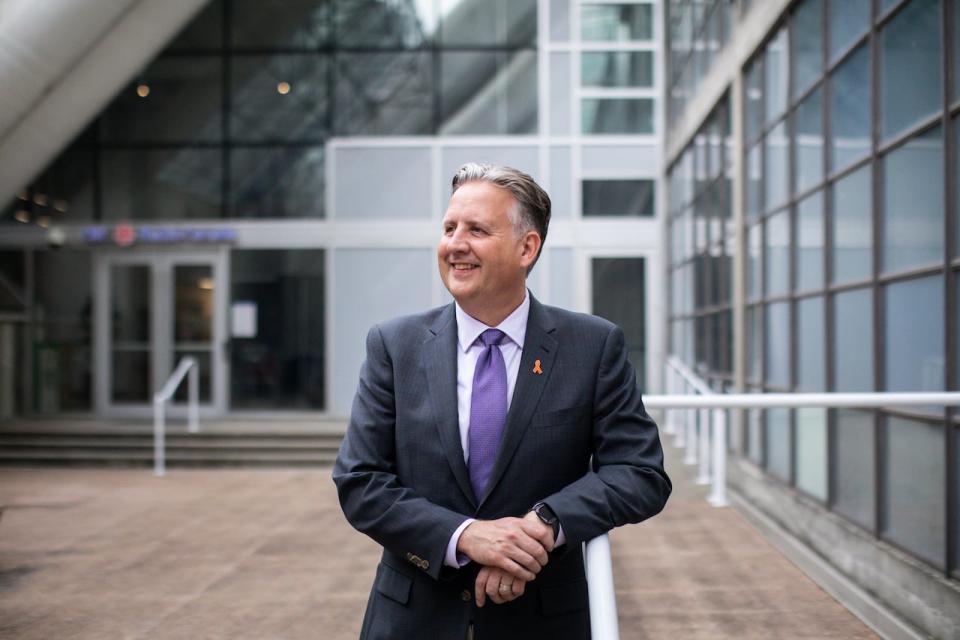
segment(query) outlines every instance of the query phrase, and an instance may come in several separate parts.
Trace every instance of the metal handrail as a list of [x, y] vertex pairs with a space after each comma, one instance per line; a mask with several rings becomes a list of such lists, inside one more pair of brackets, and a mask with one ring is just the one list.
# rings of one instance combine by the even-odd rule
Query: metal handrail
[[190, 355], [181, 359], [177, 367], [161, 389], [154, 394], [153, 402], [154, 410], [154, 472], [156, 476], [163, 476], [165, 472], [165, 403], [171, 399], [184, 378], [189, 372], [188, 381], [188, 404], [187, 408], [188, 422], [188, 432], [195, 433], [199, 431], [199, 410], [198, 406], [199, 386], [198, 367], [196, 359]]
[[[667, 395], [645, 395], [643, 401], [646, 408], [667, 410], [664, 432], [675, 435], [675, 446], [687, 449], [686, 463], [699, 465], [698, 482], [712, 485], [708, 500], [714, 507], [728, 506], [726, 494], [726, 409], [779, 408], [859, 408], [866, 409], [896, 406], [960, 406], [960, 392], [800, 393], [742, 394], [717, 393], [674, 356], [667, 359]], [[584, 544], [584, 559], [587, 577], [592, 636], [593, 640], [619, 640], [619, 634], [609, 537], [604, 534]], [[691, 390], [693, 394], [677, 393], [682, 388]], [[678, 416], [686, 416], [681, 425], [674, 419]]]

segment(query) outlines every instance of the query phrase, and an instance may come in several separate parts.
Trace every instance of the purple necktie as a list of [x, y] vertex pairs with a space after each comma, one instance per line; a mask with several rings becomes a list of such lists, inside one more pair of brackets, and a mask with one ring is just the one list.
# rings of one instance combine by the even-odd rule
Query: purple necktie
[[477, 361], [473, 381], [470, 412], [468, 469], [475, 496], [478, 501], [483, 499], [492, 470], [499, 445], [505, 427], [507, 414], [507, 392], [508, 388], [505, 364], [499, 346], [506, 336], [501, 330], [487, 329], [478, 339], [484, 348]]

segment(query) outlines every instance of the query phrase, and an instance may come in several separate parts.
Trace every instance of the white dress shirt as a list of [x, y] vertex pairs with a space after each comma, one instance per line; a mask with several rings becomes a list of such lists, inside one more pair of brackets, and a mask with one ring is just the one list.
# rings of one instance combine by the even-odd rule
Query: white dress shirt
[[[507, 380], [507, 410], [509, 411], [517, 379], [528, 320], [530, 304], [529, 292], [525, 292], [524, 301], [496, 327], [490, 327], [470, 316], [455, 302], [455, 309], [458, 333], [457, 368], [457, 389], [460, 438], [465, 462], [469, 461], [469, 428], [473, 380], [477, 361], [484, 348], [477, 340], [484, 331], [494, 328], [503, 332], [506, 336], [499, 346], [505, 364]], [[462, 531], [476, 519], [468, 518], [454, 531], [448, 544], [444, 564], [458, 568], [468, 563], [469, 559], [457, 556], [456, 547]], [[557, 547], [564, 542], [561, 528], [557, 541]]]

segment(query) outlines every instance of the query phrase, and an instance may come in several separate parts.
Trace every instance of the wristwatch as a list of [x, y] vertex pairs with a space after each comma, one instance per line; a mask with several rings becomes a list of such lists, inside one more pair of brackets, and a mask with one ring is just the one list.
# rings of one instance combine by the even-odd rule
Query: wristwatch
[[554, 511], [549, 506], [542, 502], [540, 502], [533, 506], [532, 510], [541, 521], [551, 527], [554, 535], [554, 543], [558, 539], [560, 527], [559, 520]]

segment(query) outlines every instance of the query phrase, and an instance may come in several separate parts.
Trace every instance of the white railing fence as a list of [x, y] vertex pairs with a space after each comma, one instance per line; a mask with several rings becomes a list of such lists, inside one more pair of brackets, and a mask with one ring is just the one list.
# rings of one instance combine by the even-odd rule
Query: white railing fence
[[191, 434], [199, 431], [199, 380], [198, 365], [195, 358], [188, 356], [181, 359], [177, 367], [161, 389], [154, 394], [153, 402], [154, 414], [154, 472], [156, 476], [163, 476], [165, 472], [165, 406], [172, 398], [185, 376], [188, 378], [188, 402], [187, 406], [188, 430]]
[[[677, 358], [669, 357], [666, 364], [665, 395], [644, 395], [645, 408], [664, 410], [664, 434], [674, 436], [674, 446], [685, 449], [684, 464], [697, 466], [697, 483], [712, 485], [707, 501], [715, 507], [728, 506], [726, 486], [727, 450], [727, 409], [799, 408], [850, 408], [867, 409], [898, 406], [960, 406], [960, 392], [804, 393], [736, 394], [716, 393]], [[619, 634], [609, 539], [607, 535], [602, 535], [584, 544], [584, 555], [588, 582], [592, 635], [593, 640], [619, 640]]]

